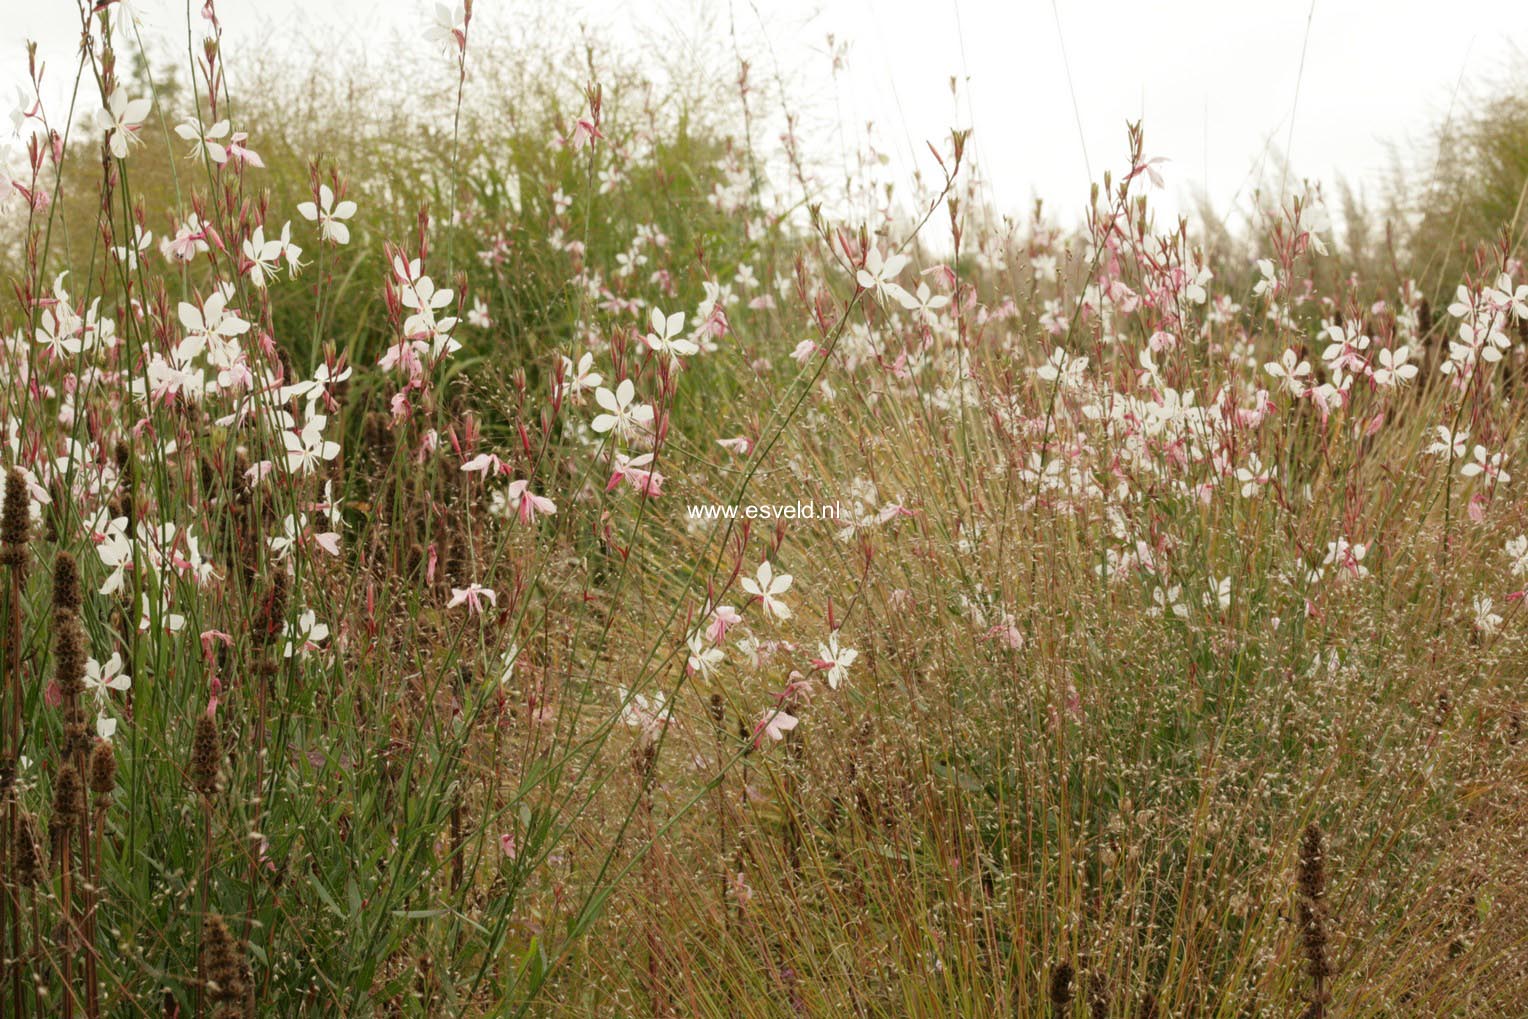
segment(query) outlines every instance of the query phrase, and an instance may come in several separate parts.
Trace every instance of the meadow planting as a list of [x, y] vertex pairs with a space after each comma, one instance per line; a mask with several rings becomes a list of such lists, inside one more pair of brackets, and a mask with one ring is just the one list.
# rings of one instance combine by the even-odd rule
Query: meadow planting
[[[146, 45], [123, 4], [82, 4], [79, 51], [5, 53], [31, 77], [5, 125], [15, 159], [0, 172], [0, 468], [0, 1017], [607, 1016], [1507, 1017], [1528, 1015], [1528, 504], [1520, 498], [1528, 302], [1520, 201], [1354, 223], [1296, 176], [1235, 229], [1159, 217], [1150, 125], [1121, 125], [1117, 157], [1065, 215], [997, 210], [984, 190], [975, 129], [928, 140], [925, 177], [887, 190], [868, 157], [828, 165], [790, 106], [788, 85], [745, 61], [702, 104], [615, 49], [581, 38], [511, 51], [471, 3], [425, 10], [404, 81], [324, 66], [299, 76], [224, 46], [218, 3], [206, 0], [167, 52]], [[1449, 203], [1485, 186], [1460, 170]]]

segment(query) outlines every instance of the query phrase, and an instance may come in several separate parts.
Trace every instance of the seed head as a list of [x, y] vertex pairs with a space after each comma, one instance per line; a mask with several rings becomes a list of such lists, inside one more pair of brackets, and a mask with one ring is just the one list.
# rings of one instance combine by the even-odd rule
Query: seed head
[[222, 752], [218, 731], [213, 719], [204, 714], [198, 716], [193, 739], [190, 772], [194, 787], [203, 795], [210, 798], [216, 795], [220, 787], [220, 768]]
[[64, 613], [55, 618], [55, 677], [59, 692], [68, 703], [75, 703], [84, 689], [83, 684], [87, 659], [85, 637], [78, 617], [71, 613]]
[[1073, 994], [1073, 967], [1068, 961], [1062, 961], [1053, 968], [1049, 991], [1050, 1000], [1058, 1011], [1069, 1005]]
[[78, 824], [84, 814], [84, 791], [80, 775], [73, 763], [66, 762], [59, 767], [55, 779], [53, 801], [49, 829], [56, 857], [66, 850], [68, 836]]
[[1298, 871], [1301, 895], [1313, 902], [1319, 902], [1324, 898], [1325, 890], [1324, 858], [1325, 852], [1323, 832], [1317, 824], [1309, 823], [1304, 830], [1300, 846]]
[[13, 468], [7, 477], [3, 498], [0, 502], [0, 543], [4, 544], [0, 551], [0, 563], [14, 567], [23, 566], [30, 527], [30, 503], [25, 474], [18, 468]]
[[86, 721], [83, 708], [77, 703], [66, 706], [66, 716], [62, 746], [63, 755], [73, 760], [78, 760], [86, 757], [91, 753], [95, 739], [90, 726]]
[[213, 998], [222, 1005], [229, 1004], [241, 1007], [244, 991], [238, 947], [222, 918], [213, 914], [204, 924], [204, 965]]
[[280, 570], [273, 576], [270, 590], [257, 607], [253, 622], [253, 640], [257, 649], [264, 650], [284, 631], [288, 599], [289, 577], [285, 570]]
[[41, 879], [44, 867], [44, 861], [34, 818], [29, 812], [22, 811], [17, 814], [17, 823], [13, 853], [15, 880], [20, 887], [35, 887]]
[[69, 552], [59, 551], [54, 562], [53, 589], [53, 605], [56, 612], [74, 614], [79, 612], [82, 605], [81, 583], [78, 565], [74, 557]]
[[1333, 972], [1328, 957], [1328, 938], [1325, 899], [1324, 836], [1319, 826], [1312, 822], [1304, 829], [1299, 850], [1298, 875], [1299, 896], [1298, 909], [1301, 943], [1306, 962], [1306, 970], [1312, 982], [1308, 1008], [1304, 1015], [1310, 1019], [1324, 1019], [1330, 995], [1326, 985]]
[[110, 741], [102, 739], [96, 741], [90, 757], [90, 790], [102, 797], [111, 794], [115, 788], [117, 765], [113, 747]]
[[1092, 1019], [1108, 1019], [1110, 1011], [1110, 997], [1108, 984], [1103, 975], [1095, 973], [1090, 980], [1089, 1012]]

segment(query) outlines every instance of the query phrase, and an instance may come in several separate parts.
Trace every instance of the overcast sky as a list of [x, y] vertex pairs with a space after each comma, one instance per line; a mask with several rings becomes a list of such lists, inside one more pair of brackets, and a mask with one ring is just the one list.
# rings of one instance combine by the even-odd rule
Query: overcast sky
[[[1122, 163], [1125, 121], [1144, 117], [1149, 155], [1168, 157], [1169, 200], [1201, 186], [1219, 207], [1245, 197], [1270, 153], [1289, 150], [1297, 173], [1332, 183], [1340, 172], [1357, 185], [1371, 184], [1391, 166], [1393, 150], [1417, 159], [1432, 127], [1521, 62], [1528, 33], [1520, 4], [1509, 0], [1423, 0], [1230, 2], [1210, 0], [1146, 3], [1116, 0], [730, 0], [559, 0], [559, 8], [639, 48], [664, 40], [666, 56], [727, 57], [735, 44], [756, 55], [768, 53], [813, 97], [830, 97], [851, 146], [872, 121], [897, 170], [926, 158], [923, 141], [944, 137], [951, 125], [974, 126], [977, 151], [1000, 203], [1018, 210], [1035, 195], [1069, 208], [1085, 201], [1089, 177]], [[220, 0], [227, 55], [236, 72], [240, 46], [268, 43], [298, 19], [313, 19], [373, 55], [423, 46], [415, 33], [434, 5], [415, 0]], [[57, 79], [69, 67], [78, 33], [75, 0], [29, 0], [0, 15], [0, 83], [18, 82], [24, 71], [23, 38], [38, 39]], [[148, 35], [184, 39], [185, 0], [133, 0]], [[483, 23], [510, 23], [528, 0], [476, 0]], [[828, 34], [849, 44], [845, 71], [831, 76]], [[961, 95], [951, 101], [950, 76], [961, 80]]]

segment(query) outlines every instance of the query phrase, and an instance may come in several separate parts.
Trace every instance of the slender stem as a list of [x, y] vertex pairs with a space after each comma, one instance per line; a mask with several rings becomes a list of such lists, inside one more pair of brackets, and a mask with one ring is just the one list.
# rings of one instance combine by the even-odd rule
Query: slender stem
[[206, 983], [203, 937], [205, 929], [209, 897], [209, 885], [211, 878], [211, 844], [212, 804], [210, 798], [201, 795], [202, 817], [202, 840], [203, 850], [197, 886], [197, 935], [196, 940], [197, 980], [195, 981], [193, 1015], [199, 1019], [203, 1014], [204, 990]]
[[3, 649], [4, 662], [0, 669], [0, 692], [9, 714], [6, 737], [0, 759], [10, 771], [10, 788], [5, 789], [5, 844], [0, 849], [0, 873], [6, 874], [3, 910], [0, 917], [0, 944], [3, 944], [4, 925], [9, 927], [11, 949], [9, 962], [13, 1015], [18, 1019], [24, 1015], [21, 952], [21, 916], [18, 887], [14, 884], [10, 855], [16, 843], [19, 823], [15, 786], [19, 754], [22, 705], [19, 666], [21, 632], [20, 577], [16, 565], [8, 569], [8, 636]]
[[74, 986], [74, 955], [77, 931], [75, 924], [72, 863], [72, 832], [66, 829], [61, 832], [60, 844], [58, 848], [61, 877], [61, 896], [63, 901], [66, 927], [63, 948], [63, 1019], [73, 1019], [75, 1012], [77, 992]]

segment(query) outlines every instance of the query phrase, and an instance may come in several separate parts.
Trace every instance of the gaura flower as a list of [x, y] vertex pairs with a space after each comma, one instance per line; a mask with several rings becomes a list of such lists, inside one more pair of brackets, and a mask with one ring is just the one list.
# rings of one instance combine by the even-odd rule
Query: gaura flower
[[789, 573], [776, 575], [770, 562], [766, 560], [759, 565], [755, 578], [744, 578], [741, 582], [742, 589], [761, 600], [765, 615], [773, 619], [784, 620], [790, 617], [791, 611], [778, 596], [786, 592], [792, 586], [793, 578]]
[[481, 615], [484, 601], [496, 607], [497, 595], [493, 589], [482, 586], [474, 582], [465, 588], [452, 588], [452, 595], [447, 604], [447, 608], [451, 608], [466, 605], [471, 613]]

